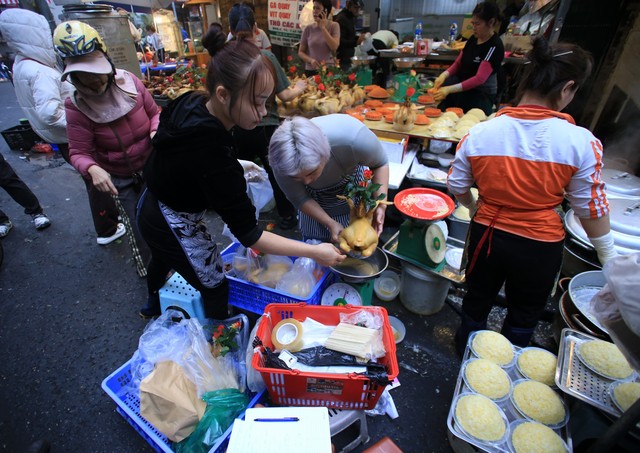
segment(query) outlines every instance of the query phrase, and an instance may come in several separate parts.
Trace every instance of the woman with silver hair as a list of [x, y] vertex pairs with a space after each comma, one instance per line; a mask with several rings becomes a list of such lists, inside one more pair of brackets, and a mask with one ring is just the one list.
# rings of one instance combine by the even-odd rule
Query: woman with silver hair
[[[338, 242], [338, 235], [349, 223], [349, 207], [344, 200], [338, 199], [336, 195], [342, 195], [349, 178], [362, 182], [364, 171], [367, 167], [373, 172], [372, 181], [381, 185], [376, 194], [387, 194], [389, 173], [387, 156], [375, 134], [362, 123], [356, 119], [344, 114], [333, 114], [310, 119], [295, 117], [285, 120], [272, 137], [269, 149], [269, 161], [279, 185], [290, 201], [299, 211], [299, 227], [304, 238]], [[380, 204], [374, 213], [373, 226], [378, 235], [382, 232], [385, 215], [386, 205]]]

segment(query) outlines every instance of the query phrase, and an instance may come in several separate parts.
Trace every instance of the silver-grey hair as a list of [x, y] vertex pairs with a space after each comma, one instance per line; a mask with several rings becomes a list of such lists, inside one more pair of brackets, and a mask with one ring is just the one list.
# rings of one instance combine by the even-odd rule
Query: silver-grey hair
[[325, 165], [330, 156], [330, 146], [328, 140], [320, 128], [310, 120], [303, 117], [297, 116], [284, 121], [272, 136], [269, 147], [269, 162], [274, 172], [288, 176], [296, 176], [303, 172], [313, 171], [320, 166]]

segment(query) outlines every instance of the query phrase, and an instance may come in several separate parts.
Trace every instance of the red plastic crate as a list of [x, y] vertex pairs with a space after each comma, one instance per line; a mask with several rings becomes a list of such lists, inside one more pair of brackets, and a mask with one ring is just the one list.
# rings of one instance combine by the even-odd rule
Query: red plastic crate
[[[268, 368], [264, 367], [263, 359], [259, 353], [255, 353], [252, 360], [252, 366], [261, 373], [272, 401], [277, 405], [292, 406], [320, 406], [339, 409], [362, 410], [374, 408], [385, 387], [372, 381], [367, 377], [353, 373], [349, 374], [334, 374], [306, 372]], [[301, 303], [298, 304], [268, 304], [265, 309], [265, 316], [258, 329], [257, 335], [265, 346], [273, 348], [271, 338], [272, 328], [283, 319], [293, 318], [302, 322], [308, 317], [326, 325], [338, 325], [341, 313], [349, 314], [363, 309], [381, 312], [384, 318], [383, 335], [383, 343], [387, 354], [379, 360], [386, 368], [390, 380], [394, 379], [400, 374], [396, 356], [396, 347], [392, 329], [389, 323], [386, 309], [378, 306], [314, 306]]]

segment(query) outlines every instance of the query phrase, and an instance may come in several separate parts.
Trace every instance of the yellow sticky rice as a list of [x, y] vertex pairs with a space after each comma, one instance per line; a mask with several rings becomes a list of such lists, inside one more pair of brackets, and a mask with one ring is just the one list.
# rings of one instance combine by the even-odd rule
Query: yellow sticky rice
[[596, 371], [610, 377], [618, 379], [624, 379], [630, 376], [633, 371], [625, 358], [615, 344], [600, 340], [592, 340], [581, 344], [578, 351], [581, 358], [591, 367]]
[[511, 441], [516, 453], [565, 453], [566, 449], [561, 438], [550, 428], [541, 424], [533, 422], [526, 422], [517, 426], [511, 434]]
[[513, 394], [513, 400], [516, 405], [524, 414], [532, 419], [547, 425], [557, 425], [565, 419], [565, 410], [560, 398], [556, 392], [548, 386], [539, 382], [531, 380], [526, 380], [519, 383], [514, 387]]
[[557, 357], [553, 354], [549, 352], [537, 349], [524, 349], [519, 356], [517, 362], [520, 369], [528, 378], [541, 382], [550, 386], [555, 384], [554, 378], [557, 364]]
[[477, 392], [492, 399], [498, 399], [507, 395], [510, 390], [510, 380], [505, 371], [492, 361], [485, 359], [477, 359], [469, 362], [465, 368], [465, 377], [470, 387]]
[[508, 365], [513, 360], [514, 354], [512, 345], [507, 338], [497, 332], [489, 331], [482, 331], [475, 335], [472, 345], [473, 347], [473, 351], [481, 358], [490, 360], [502, 366]]
[[613, 391], [615, 399], [622, 410], [625, 411], [636, 401], [640, 398], [640, 383], [636, 382], [626, 382], [616, 386]]
[[496, 405], [487, 398], [481, 395], [476, 394], [474, 395], [465, 395], [459, 398], [455, 410], [456, 419], [464, 430], [470, 435], [478, 439], [486, 441], [496, 441], [502, 438], [506, 431], [506, 425]]

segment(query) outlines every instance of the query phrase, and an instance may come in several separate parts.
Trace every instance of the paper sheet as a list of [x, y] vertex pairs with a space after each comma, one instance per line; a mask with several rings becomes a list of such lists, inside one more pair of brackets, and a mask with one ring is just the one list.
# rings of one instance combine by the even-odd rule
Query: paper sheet
[[[246, 411], [245, 420], [235, 419], [227, 453], [285, 453], [331, 453], [331, 439], [329, 417], [327, 407], [270, 407], [268, 408], [251, 408]], [[269, 419], [281, 419], [285, 417], [297, 417], [298, 421], [272, 421], [266, 422], [254, 421], [258, 418]]]

